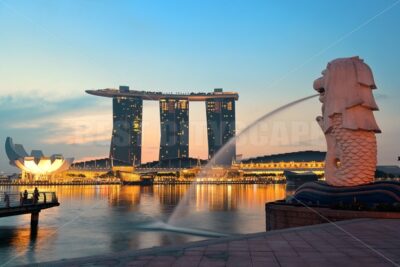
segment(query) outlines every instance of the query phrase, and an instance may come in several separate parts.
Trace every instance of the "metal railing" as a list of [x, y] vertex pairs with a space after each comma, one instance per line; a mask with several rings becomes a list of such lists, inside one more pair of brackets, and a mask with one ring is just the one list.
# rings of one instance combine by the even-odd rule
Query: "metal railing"
[[19, 207], [29, 205], [37, 205], [44, 204], [59, 203], [55, 192], [40, 192], [35, 196], [34, 192], [29, 192], [25, 195], [24, 192], [17, 193], [11, 192], [0, 192], [0, 208], [6, 208]]

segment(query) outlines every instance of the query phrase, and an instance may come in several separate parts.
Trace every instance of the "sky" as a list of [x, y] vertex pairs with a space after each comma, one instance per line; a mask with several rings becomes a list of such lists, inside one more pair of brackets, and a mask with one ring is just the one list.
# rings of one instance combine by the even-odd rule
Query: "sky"
[[[120, 85], [128, 85], [131, 89], [170, 92], [208, 92], [218, 88], [239, 93], [236, 111], [238, 132], [262, 115], [291, 101], [313, 94], [312, 84], [330, 60], [340, 57], [360, 56], [372, 68], [378, 88], [374, 93], [381, 111], [374, 113], [383, 132], [378, 137], [378, 163], [385, 165], [398, 164], [400, 128], [399, 124], [400, 48], [400, 1], [390, 0], [284, 1], [228, 0], [168, 0], [125, 1], [99, 0], [0, 0], [0, 143], [4, 144], [6, 136], [12, 136], [15, 143], [22, 143], [27, 150], [41, 149], [47, 154], [61, 153], [77, 160], [108, 156], [112, 125], [112, 104], [110, 99], [92, 96], [85, 93], [85, 89], [116, 88]], [[315, 98], [291, 108], [255, 126], [247, 133], [238, 137], [238, 152], [245, 157], [309, 149], [326, 150], [324, 138], [315, 121], [320, 112], [320, 102]], [[157, 102], [144, 102], [143, 159], [149, 161], [157, 159], [159, 140], [159, 115]], [[204, 158], [207, 154], [204, 103], [190, 103], [190, 156]], [[8, 164], [3, 145], [0, 145], [0, 171], [8, 173], [18, 171]]]

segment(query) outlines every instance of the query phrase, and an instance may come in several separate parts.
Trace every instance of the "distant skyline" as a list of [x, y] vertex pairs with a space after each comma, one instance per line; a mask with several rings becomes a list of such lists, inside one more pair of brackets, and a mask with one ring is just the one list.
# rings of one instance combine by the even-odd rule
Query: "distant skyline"
[[[60, 0], [20, 1], [2, 0], [0, 7], [0, 171], [13, 172], [18, 170], [9, 166], [4, 150], [6, 136], [13, 136], [14, 142], [23, 144], [28, 149], [43, 149], [46, 154], [58, 153], [77, 159], [103, 157], [108, 156], [112, 124], [112, 100], [86, 95], [84, 90], [128, 85], [131, 89], [170, 92], [208, 92], [217, 88], [240, 93], [236, 107], [237, 127], [239, 131], [264, 114], [286, 103], [315, 93], [311, 85], [330, 60], [340, 57], [360, 56], [372, 68], [378, 88], [374, 92], [380, 111], [374, 114], [383, 133], [378, 136], [379, 164], [398, 165], [400, 128], [398, 124], [400, 111], [400, 77], [398, 73], [400, 62], [400, 1], [389, 0], [373, 1], [356, 0], [352, 1], [241, 1], [237, 0], [161, 1], [93, 1]], [[276, 116], [239, 140], [238, 153], [248, 156], [311, 149], [325, 150], [325, 141], [314, 119], [322, 109], [317, 99], [311, 99]], [[157, 160], [160, 134], [158, 103], [146, 102], [143, 113], [143, 161]], [[190, 120], [190, 156], [206, 158], [207, 152], [204, 103], [191, 103], [189, 116]]]

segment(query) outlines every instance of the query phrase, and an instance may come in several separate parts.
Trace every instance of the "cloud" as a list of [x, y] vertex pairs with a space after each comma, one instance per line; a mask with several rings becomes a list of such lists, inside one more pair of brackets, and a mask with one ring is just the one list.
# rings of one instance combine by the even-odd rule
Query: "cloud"
[[61, 144], [76, 145], [81, 144], [109, 142], [112, 130], [111, 111], [96, 107], [94, 108], [90, 108], [71, 111], [60, 114], [45, 116], [34, 120], [11, 123], [8, 127], [22, 130], [27, 129], [40, 129], [43, 133], [40, 142], [47, 144]]
[[[82, 97], [71, 97], [61, 100], [50, 100], [39, 95], [25, 94], [18, 96], [14, 93], [7, 95], [0, 95], [0, 141], [4, 142], [7, 136], [13, 137], [16, 142], [25, 144], [28, 147], [38, 149], [47, 150], [49, 154], [56, 152], [73, 157], [98, 156], [108, 154], [112, 128], [112, 111], [110, 99], [89, 96], [84, 94]], [[0, 169], [10, 171], [16, 171], [8, 164], [4, 150], [3, 148], [0, 152]]]
[[25, 97], [18, 97], [11, 95], [7, 95], [5, 96], [1, 96], [0, 99], [0, 110], [16, 110], [22, 108], [27, 108], [31, 107], [36, 106], [38, 102], [43, 102], [43, 100], [37, 97], [33, 98], [24, 96]]
[[84, 95], [81, 97], [68, 98], [61, 100], [49, 100], [39, 95], [35, 95], [26, 94], [19, 96], [12, 94], [0, 96], [0, 129], [7, 134], [11, 132], [18, 134], [23, 134], [18, 130], [27, 130], [38, 133], [39, 138], [38, 142], [49, 144], [79, 144], [108, 142], [110, 138], [111, 128], [111, 111], [109, 99], [105, 99]]
[[13, 94], [0, 96], [0, 114], [1, 115], [0, 121], [5, 121], [15, 119], [24, 119], [35, 118], [52, 114], [60, 114], [78, 109], [99, 106], [110, 106], [110, 100], [97, 97], [93, 97], [85, 94], [80, 97], [67, 97], [63, 99], [54, 100], [50, 100], [39, 95], [23, 94], [19, 95]]
[[374, 95], [375, 99], [379, 100], [384, 99], [388, 99], [389, 97], [389, 95], [381, 93], [375, 93]]
[[73, 162], [76, 163], [88, 161], [97, 160], [107, 158], [107, 157], [105, 154], [104, 156], [90, 157], [91, 156], [82, 157], [78, 159], [77, 159]]

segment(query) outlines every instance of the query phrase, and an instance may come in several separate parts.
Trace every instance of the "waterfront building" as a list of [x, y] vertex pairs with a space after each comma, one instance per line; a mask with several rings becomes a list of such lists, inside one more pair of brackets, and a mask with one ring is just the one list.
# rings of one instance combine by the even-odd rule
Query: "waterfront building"
[[[200, 101], [206, 103], [207, 111], [207, 118], [209, 154], [208, 159], [214, 156], [235, 134], [235, 101], [237, 101], [239, 96], [236, 92], [225, 92], [221, 89], [215, 89], [214, 92], [206, 93], [167, 93], [131, 90], [126, 86], [122, 86], [118, 89], [109, 89], [87, 90], [86, 93], [93, 95], [113, 98], [113, 119], [114, 123], [112, 139], [110, 151], [110, 158], [121, 160], [133, 165], [139, 165], [141, 161], [142, 112], [144, 100], [155, 101], [159, 101], [160, 109], [160, 124], [161, 131], [159, 155], [159, 160], [189, 157], [189, 101]], [[235, 159], [236, 149], [236, 145], [234, 144], [225, 149], [224, 156], [213, 162], [218, 165], [230, 165]]]
[[161, 136], [159, 158], [160, 161], [167, 159], [184, 158], [189, 158], [189, 101], [186, 99], [179, 99], [167, 98], [165, 99], [160, 99], [160, 122]]
[[46, 157], [41, 150], [32, 150], [29, 155], [21, 144], [14, 144], [11, 137], [7, 137], [5, 144], [6, 153], [11, 165], [19, 168], [22, 172], [21, 179], [32, 182], [40, 180], [48, 181], [57, 174], [68, 170], [74, 159], [72, 158], [65, 158], [60, 154], [54, 154], [50, 157]]
[[305, 150], [307, 151], [302, 151], [283, 153], [269, 155], [265, 155], [256, 157], [248, 158], [241, 160], [241, 164], [251, 164], [256, 163], [269, 164], [273, 164], [279, 162], [303, 162], [305, 165], [308, 162], [324, 162], [326, 156], [326, 152], [322, 151], [317, 151]]
[[326, 152], [318, 151], [299, 151], [297, 152], [293, 152], [267, 155], [244, 159], [240, 162], [232, 164], [232, 168], [243, 171], [245, 176], [256, 178], [263, 177], [271, 177], [276, 178], [286, 176], [283, 174], [287, 171], [294, 172], [298, 174], [310, 173], [310, 172], [323, 178], [324, 172], [325, 160]]
[[[210, 160], [231, 138], [235, 136], [236, 127], [235, 126], [235, 98], [212, 98], [207, 100], [206, 101], [207, 132], [208, 136], [208, 155]], [[215, 160], [215, 164], [228, 165], [235, 161], [236, 151], [236, 143], [235, 142], [223, 149]], [[214, 93], [222, 93], [222, 89], [215, 89]]]
[[[142, 131], [142, 120], [143, 100], [139, 97], [135, 97], [115, 96], [113, 99], [113, 129], [110, 150], [110, 158], [122, 161], [134, 165], [139, 165], [141, 161]], [[120, 93], [129, 92], [129, 87], [125, 86], [120, 86]]]

